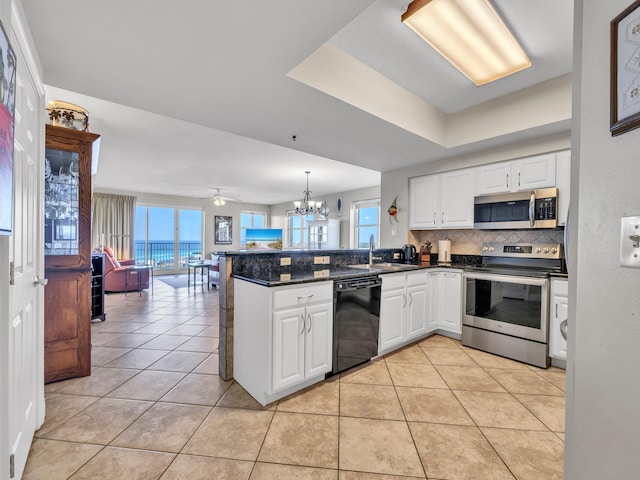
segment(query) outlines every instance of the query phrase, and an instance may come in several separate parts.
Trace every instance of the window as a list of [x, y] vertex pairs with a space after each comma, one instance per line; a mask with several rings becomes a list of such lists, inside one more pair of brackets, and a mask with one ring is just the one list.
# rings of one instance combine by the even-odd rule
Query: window
[[136, 262], [154, 265], [154, 269], [171, 271], [185, 268], [188, 261], [202, 259], [202, 210], [179, 209], [149, 206], [136, 206], [134, 241]]
[[245, 246], [246, 242], [246, 228], [266, 228], [267, 223], [266, 220], [266, 212], [261, 212], [241, 211], [240, 218], [240, 244]]
[[304, 216], [294, 213], [296, 212], [292, 210], [287, 212], [287, 244], [288, 248], [298, 248], [302, 249], [307, 247], [307, 222], [314, 219], [313, 215]]
[[352, 216], [353, 234], [351, 243], [353, 248], [369, 248], [369, 239], [372, 234], [374, 237], [375, 246], [379, 248], [379, 230], [380, 208], [380, 199], [373, 199], [354, 202], [352, 208]]

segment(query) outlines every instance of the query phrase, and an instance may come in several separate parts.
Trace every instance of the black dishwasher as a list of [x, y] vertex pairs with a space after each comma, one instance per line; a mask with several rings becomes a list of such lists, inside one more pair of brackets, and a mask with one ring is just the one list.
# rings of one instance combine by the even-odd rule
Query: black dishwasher
[[334, 314], [333, 337], [333, 359], [331, 375], [338, 373], [357, 365], [368, 361], [378, 355], [378, 344], [381, 286], [381, 279], [375, 275], [344, 280], [335, 280], [334, 285]]

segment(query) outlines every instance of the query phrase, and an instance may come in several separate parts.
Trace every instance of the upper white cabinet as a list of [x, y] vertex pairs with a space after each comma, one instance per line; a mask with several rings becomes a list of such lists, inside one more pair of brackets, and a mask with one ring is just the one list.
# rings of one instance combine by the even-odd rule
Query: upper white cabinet
[[439, 174], [410, 178], [409, 187], [410, 229], [457, 228], [473, 228], [473, 200], [475, 188], [475, 169], [464, 169]]
[[558, 226], [565, 226], [566, 224], [569, 209], [570, 195], [570, 180], [571, 158], [571, 150], [559, 152], [556, 155], [556, 185], [558, 189]]
[[520, 191], [541, 188], [554, 187], [556, 183], [556, 154], [552, 153], [503, 162], [481, 166], [477, 168], [477, 190], [479, 195]]

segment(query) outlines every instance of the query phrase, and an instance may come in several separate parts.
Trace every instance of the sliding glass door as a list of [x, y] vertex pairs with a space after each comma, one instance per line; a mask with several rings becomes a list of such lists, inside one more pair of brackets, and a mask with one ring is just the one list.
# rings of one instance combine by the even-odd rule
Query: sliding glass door
[[185, 268], [188, 261], [198, 260], [202, 259], [202, 211], [198, 210], [148, 206], [136, 206], [135, 234], [135, 259], [137, 263], [143, 263], [153, 265], [155, 270], [170, 271], [177, 271]]

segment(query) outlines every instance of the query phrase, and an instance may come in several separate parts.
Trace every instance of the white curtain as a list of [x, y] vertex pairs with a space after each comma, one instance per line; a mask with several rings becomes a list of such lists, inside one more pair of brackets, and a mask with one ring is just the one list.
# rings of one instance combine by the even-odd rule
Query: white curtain
[[126, 260], [134, 257], [134, 226], [136, 202], [136, 196], [117, 195], [98, 193], [94, 193], [92, 201], [92, 244], [94, 248], [101, 246], [107, 246], [111, 247], [116, 258]]

